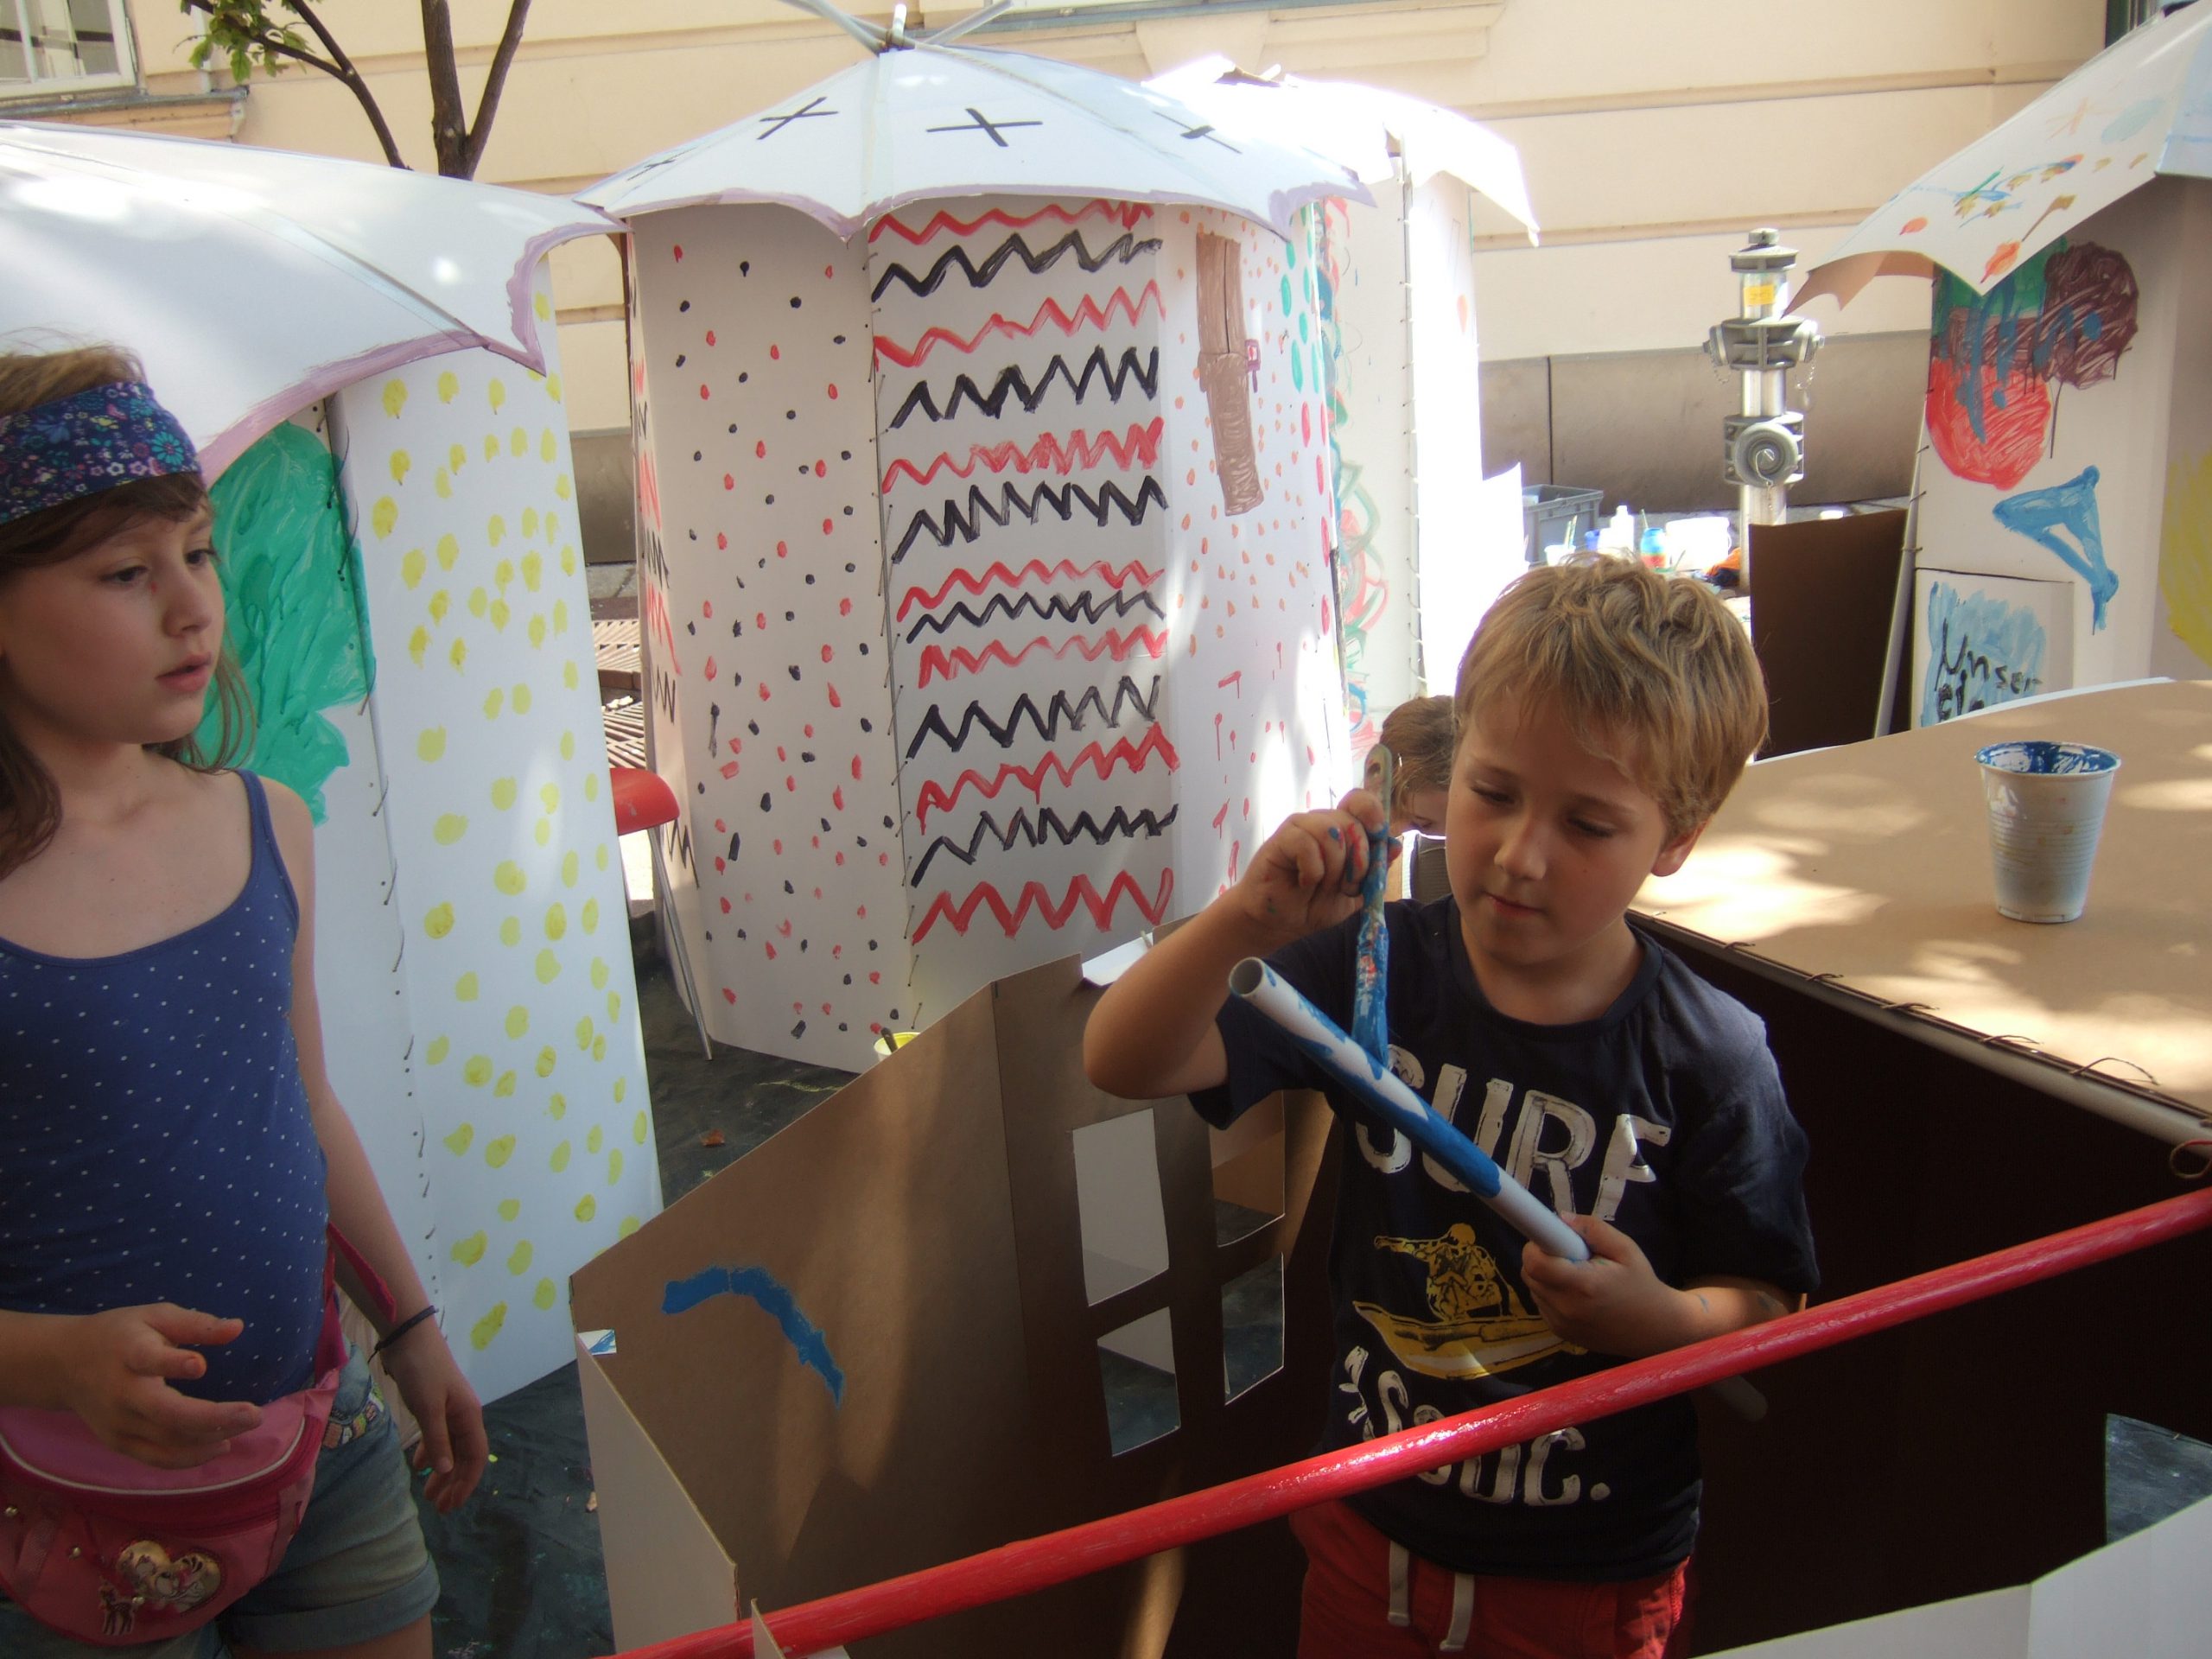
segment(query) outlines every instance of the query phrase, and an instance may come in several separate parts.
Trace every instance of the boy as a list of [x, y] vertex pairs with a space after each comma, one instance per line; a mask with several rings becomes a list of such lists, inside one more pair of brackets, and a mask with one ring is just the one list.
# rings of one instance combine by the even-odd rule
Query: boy
[[[1360, 881], [1383, 807], [1364, 791], [1283, 823], [1236, 885], [1125, 974], [1095, 1010], [1085, 1035], [1086, 1071], [1103, 1089], [1137, 1098], [1185, 1093], [1217, 1124], [1283, 1086], [1322, 1086], [1352, 1130], [1343, 1154], [1331, 1266], [1337, 1349], [1325, 1446], [1345, 1446], [1780, 1315], [1815, 1283], [1800, 1182], [1805, 1152], [1757, 1020], [1630, 925], [1624, 912], [1646, 876], [1678, 869], [1764, 734], [1764, 694], [1747, 638], [1709, 588], [1609, 560], [1537, 569], [1512, 585], [1484, 619], [1462, 663], [1456, 698], [1461, 733], [1446, 809], [1450, 898], [1391, 906], [1388, 1014], [1395, 1071], [1585, 1236], [1593, 1259], [1570, 1263], [1524, 1242], [1408, 1141], [1366, 1118], [1278, 1030], [1224, 991], [1230, 966], [1259, 953], [1325, 1012], [1349, 1027]], [[1310, 1560], [1302, 1606], [1301, 1656], [1660, 1655], [1680, 1615], [1700, 1491], [1692, 1408], [1681, 1398], [1594, 1421], [1294, 1517]]]

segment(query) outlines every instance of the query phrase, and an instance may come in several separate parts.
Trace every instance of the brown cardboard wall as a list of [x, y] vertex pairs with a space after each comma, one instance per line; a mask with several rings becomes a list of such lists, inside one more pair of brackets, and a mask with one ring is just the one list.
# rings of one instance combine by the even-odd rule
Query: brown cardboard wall
[[[1262, 1469], [1301, 1452], [1319, 1429], [1329, 1338], [1323, 1280], [1328, 1205], [1309, 1203], [1331, 1121], [1318, 1096], [1287, 1101], [1279, 1136], [1252, 1135], [1230, 1163], [1235, 1191], [1259, 1197], [1276, 1161], [1283, 1214], [1225, 1247], [1217, 1244], [1211, 1134], [1184, 1102], [1123, 1102], [1093, 1090], [1080, 1075], [1080, 1032], [1094, 997], [1071, 960], [1001, 981], [590, 1265], [573, 1282], [577, 1326], [614, 1330], [618, 1352], [593, 1365], [593, 1426], [617, 1638], [626, 1645], [672, 1633], [654, 1553], [675, 1540], [694, 1570], [697, 1533], [673, 1510], [695, 1505], [744, 1602], [772, 1610]], [[866, 1643], [869, 1659], [1049, 1651], [1069, 1659], [1159, 1659], [1162, 1654], [1288, 1653], [1294, 1619], [1299, 1555], [1277, 1525]], [[1168, 1271], [1097, 1303], [1086, 1303], [1072, 1132], [1134, 1111], [1150, 1115], [1170, 1249]], [[1116, 1458], [1111, 1452], [1097, 1338], [1154, 1309], [1171, 1320], [1180, 1428]], [[1224, 1399], [1223, 1284], [1275, 1255], [1285, 1258], [1284, 1367], [1229, 1402]], [[842, 1403], [770, 1309], [784, 1292], [842, 1375]], [[665, 1313], [672, 1287], [722, 1270], [737, 1291]], [[653, 1470], [662, 1461], [682, 1483], [681, 1503]]]
[[[1698, 1554], [1697, 1651], [1715, 1649], [2025, 1581], [2103, 1543], [2104, 1414], [2117, 1411], [2198, 1439], [2212, 1439], [2212, 1332], [2189, 1289], [2212, 1274], [2212, 1236], [2201, 1234], [1757, 1374], [1771, 1408], [1763, 1425], [1705, 1412], [1706, 1516]], [[1764, 1018], [1791, 1103], [1812, 1144], [1807, 1192], [1821, 1257], [1823, 1302], [2181, 1192], [2159, 1143], [1747, 970], [1722, 954], [1672, 938], [1695, 969]]]
[[1881, 687], [1888, 657], [1907, 514], [1900, 510], [1752, 528], [1750, 552], [1751, 631], [1769, 693], [1770, 736], [1763, 754], [1775, 756], [1870, 739], [1876, 734]]

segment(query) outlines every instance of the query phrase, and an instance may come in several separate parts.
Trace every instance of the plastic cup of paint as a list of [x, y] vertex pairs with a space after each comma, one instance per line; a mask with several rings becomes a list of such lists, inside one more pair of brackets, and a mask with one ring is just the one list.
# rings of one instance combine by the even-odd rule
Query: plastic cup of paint
[[2103, 749], [2067, 742], [2026, 739], [1991, 745], [1976, 753], [1988, 816], [1997, 909], [2005, 918], [2029, 923], [2052, 924], [2073, 921], [2082, 914], [2119, 757]]

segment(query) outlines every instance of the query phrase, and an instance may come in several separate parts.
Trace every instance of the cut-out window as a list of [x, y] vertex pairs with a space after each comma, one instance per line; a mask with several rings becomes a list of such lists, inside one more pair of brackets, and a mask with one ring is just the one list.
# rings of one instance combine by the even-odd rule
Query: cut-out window
[[1225, 1401], [1230, 1401], [1281, 1369], [1283, 1351], [1283, 1258], [1276, 1255], [1223, 1285], [1223, 1344]]
[[1073, 1138], [1086, 1299], [1092, 1305], [1166, 1272], [1168, 1265], [1168, 1250], [1152, 1109], [1147, 1109], [1074, 1129]]
[[1117, 1457], [1178, 1430], [1180, 1425], [1169, 1312], [1162, 1307], [1101, 1337], [1097, 1343], [1112, 1452]]
[[1286, 1187], [1283, 1102], [1277, 1095], [1253, 1107], [1228, 1128], [1211, 1130], [1211, 1141], [1216, 1245], [1230, 1245], [1281, 1217], [1284, 1212]]

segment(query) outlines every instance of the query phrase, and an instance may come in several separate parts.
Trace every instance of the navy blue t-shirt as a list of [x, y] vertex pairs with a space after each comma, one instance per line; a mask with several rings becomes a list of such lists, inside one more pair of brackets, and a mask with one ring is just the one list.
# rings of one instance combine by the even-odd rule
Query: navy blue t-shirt
[[[1646, 935], [1636, 979], [1601, 1016], [1584, 1023], [1542, 1027], [1499, 1014], [1484, 999], [1464, 946], [1455, 900], [1390, 905], [1388, 1019], [1394, 1069], [1405, 1082], [1554, 1210], [1607, 1219], [1637, 1241], [1662, 1282], [1726, 1274], [1766, 1281], [1793, 1294], [1815, 1287], [1817, 1268], [1801, 1186], [1807, 1143], [1787, 1108], [1760, 1021]], [[1347, 1126], [1331, 1258], [1336, 1353], [1324, 1446], [1332, 1449], [1525, 1394], [1618, 1363], [1567, 1344], [1546, 1326], [1519, 1274], [1522, 1238], [1402, 1136], [1367, 1116], [1279, 1027], [1235, 998], [1217, 1017], [1228, 1056], [1227, 1087], [1192, 1096], [1200, 1113], [1218, 1125], [1281, 1088], [1320, 1088]], [[1412, 1552], [1459, 1572], [1563, 1580], [1621, 1580], [1665, 1572], [1691, 1552], [1700, 1490], [1694, 1409], [1679, 1397], [1577, 1427], [1354, 1497], [1354, 1508]], [[1275, 969], [1340, 1025], [1350, 1027], [1358, 918], [1295, 942], [1269, 960]]]

